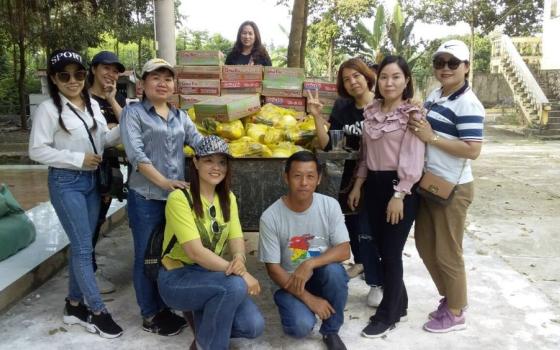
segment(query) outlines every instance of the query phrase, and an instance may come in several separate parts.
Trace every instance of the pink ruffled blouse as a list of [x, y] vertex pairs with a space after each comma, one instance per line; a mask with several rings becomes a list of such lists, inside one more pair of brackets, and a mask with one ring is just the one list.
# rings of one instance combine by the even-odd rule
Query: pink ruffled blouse
[[386, 113], [381, 111], [381, 100], [376, 100], [364, 108], [364, 121], [361, 154], [356, 176], [366, 178], [368, 170], [373, 171], [387, 171], [396, 170], [400, 181], [393, 190], [410, 194], [411, 188], [421, 178], [424, 162], [425, 144], [411, 132], [407, 128], [407, 123], [410, 117], [419, 120], [425, 118], [425, 110], [409, 103], [404, 103], [392, 112]]

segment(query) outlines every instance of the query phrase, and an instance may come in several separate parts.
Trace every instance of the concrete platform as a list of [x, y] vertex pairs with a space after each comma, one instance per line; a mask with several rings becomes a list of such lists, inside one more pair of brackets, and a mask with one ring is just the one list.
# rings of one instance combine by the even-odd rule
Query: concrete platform
[[[465, 253], [469, 284], [470, 306], [468, 310], [468, 328], [464, 331], [445, 334], [431, 334], [422, 330], [422, 325], [427, 319], [427, 314], [436, 306], [438, 295], [414, 247], [414, 239], [410, 237], [404, 252], [405, 278], [410, 300], [408, 314], [409, 320], [399, 325], [397, 329], [380, 339], [367, 339], [360, 336], [360, 332], [374, 310], [364, 305], [368, 289], [363, 280], [357, 278], [350, 281], [350, 294], [345, 313], [345, 323], [340, 333], [349, 349], [560, 349], [560, 315], [556, 306], [521, 274], [512, 269], [502, 259], [476, 251], [476, 242], [468, 237], [465, 241]], [[67, 273], [65, 269], [0, 316], [1, 349], [82, 349], [87, 348], [120, 349], [186, 349], [194, 337], [189, 329], [175, 337], [161, 337], [141, 331], [141, 321], [131, 281], [132, 267], [132, 243], [130, 231], [126, 224], [121, 224], [98, 244], [99, 263], [104, 274], [116, 284], [118, 290], [104, 298], [111, 313], [125, 331], [122, 337], [110, 341], [89, 333], [79, 326], [67, 326], [62, 323], [62, 310], [67, 288]], [[264, 335], [254, 341], [232, 339], [231, 349], [324, 349], [317, 327], [311, 336], [303, 340], [295, 340], [283, 335], [272, 296], [275, 287], [267, 277], [262, 264], [256, 262], [255, 252], [257, 233], [247, 233], [248, 253], [248, 266], [261, 282], [263, 293], [256, 300], [266, 318], [266, 327]]]

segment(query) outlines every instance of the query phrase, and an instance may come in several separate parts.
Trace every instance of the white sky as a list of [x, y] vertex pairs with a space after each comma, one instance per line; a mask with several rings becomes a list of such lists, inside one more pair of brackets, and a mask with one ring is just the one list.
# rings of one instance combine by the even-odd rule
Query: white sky
[[[182, 0], [180, 10], [182, 14], [187, 16], [187, 20], [183, 21], [183, 26], [191, 30], [207, 30], [210, 34], [218, 33], [230, 40], [234, 41], [240, 24], [246, 20], [252, 20], [258, 25], [263, 43], [269, 45], [273, 42], [275, 46], [288, 46], [288, 36], [281, 31], [280, 25], [289, 33], [291, 22], [290, 11], [292, 0], [289, 7], [276, 5], [277, 0]], [[417, 23], [413, 31], [416, 38], [433, 39], [454, 34], [466, 34], [469, 30], [467, 24], [458, 25], [453, 27]], [[364, 20], [367, 26], [372, 26], [373, 20]], [[392, 4], [385, 9], [392, 9]]]

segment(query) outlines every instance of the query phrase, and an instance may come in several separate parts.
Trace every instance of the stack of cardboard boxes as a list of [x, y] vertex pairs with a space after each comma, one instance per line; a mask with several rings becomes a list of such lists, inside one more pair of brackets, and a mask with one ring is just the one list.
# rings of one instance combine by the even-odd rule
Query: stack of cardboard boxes
[[305, 99], [302, 94], [302, 89], [304, 78], [304, 70], [301, 68], [291, 68], [265, 67], [264, 72], [263, 89], [262, 93], [265, 97], [263, 102], [274, 104], [284, 108], [294, 109], [302, 113], [305, 113]]
[[317, 80], [306, 80], [303, 84], [303, 88], [304, 96], [308, 96], [309, 92], [314, 98], [318, 92], [319, 101], [323, 104], [323, 108], [320, 114], [328, 120], [332, 111], [335, 101], [338, 97], [336, 83], [328, 82]]
[[259, 65], [227, 65], [222, 66], [221, 95], [242, 94], [254, 94], [262, 92], [263, 67]]
[[222, 67], [224, 56], [220, 51], [210, 51], [188, 50], [177, 52], [177, 64], [176, 68], [177, 76], [177, 91], [180, 96], [180, 107], [184, 109], [189, 108], [198, 102], [205, 101], [216, 96], [220, 96], [220, 86]]

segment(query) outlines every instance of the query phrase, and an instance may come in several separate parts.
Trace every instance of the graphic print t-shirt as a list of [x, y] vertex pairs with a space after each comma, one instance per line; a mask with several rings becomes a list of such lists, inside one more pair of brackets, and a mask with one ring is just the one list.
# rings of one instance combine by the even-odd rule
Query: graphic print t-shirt
[[339, 203], [333, 198], [315, 193], [313, 197], [313, 204], [305, 211], [300, 213], [290, 210], [284, 203], [282, 199], [277, 200], [262, 214], [260, 222], [259, 247], [259, 260], [265, 263], [279, 263], [288, 272], [292, 272], [304, 261], [323, 252], [327, 249], [349, 240], [348, 232], [344, 222], [344, 218]]

